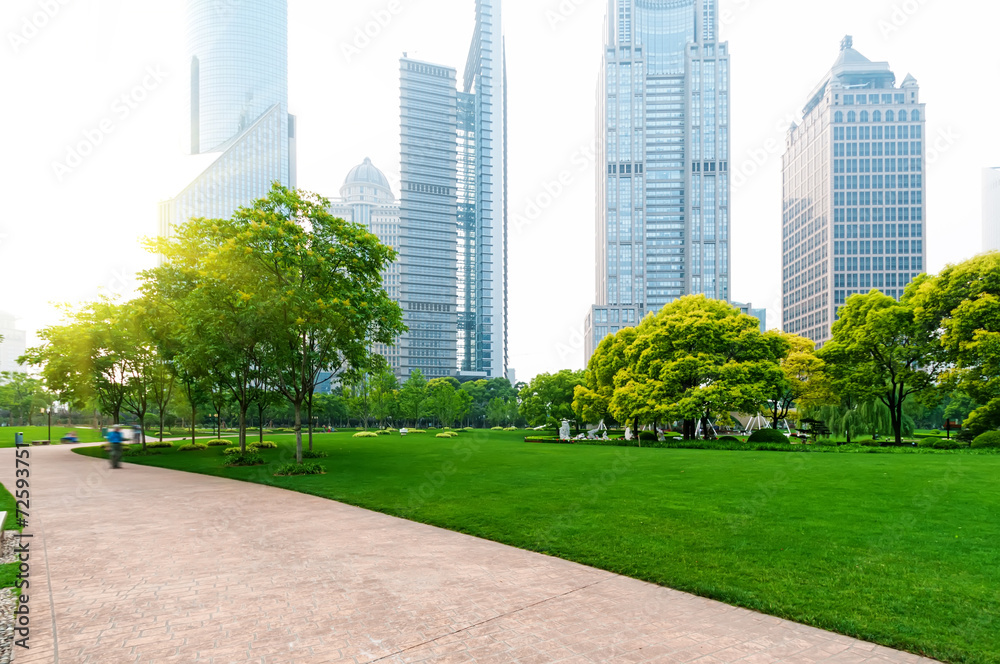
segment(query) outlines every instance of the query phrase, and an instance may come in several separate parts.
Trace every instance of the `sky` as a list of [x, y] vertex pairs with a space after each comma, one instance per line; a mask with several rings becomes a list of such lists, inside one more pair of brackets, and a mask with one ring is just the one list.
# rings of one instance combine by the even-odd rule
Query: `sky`
[[[3, 92], [0, 176], [5, 209], [0, 219], [0, 310], [12, 312], [29, 334], [59, 320], [58, 303], [78, 303], [103, 294], [129, 296], [137, 272], [153, 263], [140, 242], [156, 232], [157, 202], [175, 196], [196, 174], [200, 164], [183, 154], [184, 88], [188, 83], [183, 62], [185, 1], [133, 0], [4, 0], [0, 13], [0, 88]], [[768, 308], [769, 327], [781, 326], [781, 158], [787, 126], [798, 118], [807, 96], [836, 60], [842, 37], [853, 34], [855, 48], [872, 60], [889, 62], [900, 82], [910, 72], [918, 80], [928, 116], [928, 258], [931, 273], [981, 250], [981, 169], [1000, 165], [996, 37], [1000, 4], [962, 0], [840, 0], [834, 3], [793, 0], [720, 0], [721, 38], [729, 41], [732, 63], [732, 298]], [[510, 364], [521, 381], [542, 372], [583, 367], [583, 321], [595, 297], [595, 116], [597, 76], [601, 61], [605, 0], [506, 0], [503, 10], [508, 62], [510, 253]], [[399, 58], [403, 54], [463, 70], [472, 33], [474, 0], [290, 0], [290, 109], [299, 119], [299, 187], [335, 198], [348, 171], [369, 156], [386, 174], [399, 194]]]

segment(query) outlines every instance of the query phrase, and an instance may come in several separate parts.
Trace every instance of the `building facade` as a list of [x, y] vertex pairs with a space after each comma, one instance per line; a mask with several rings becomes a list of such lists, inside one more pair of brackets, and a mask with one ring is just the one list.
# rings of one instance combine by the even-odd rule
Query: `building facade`
[[0, 344], [0, 372], [24, 372], [24, 367], [19, 366], [17, 359], [26, 353], [26, 332], [16, 327], [16, 321], [13, 315], [0, 311], [0, 336], [2, 340]]
[[160, 204], [160, 235], [169, 235], [171, 228], [193, 217], [227, 218], [238, 208], [266, 195], [275, 181], [294, 188], [296, 181], [295, 118], [288, 113], [288, 17], [287, 0], [244, 0], [238, 3], [221, 4], [216, 0], [191, 0], [188, 4], [187, 48], [190, 79], [188, 98], [190, 150], [191, 155], [218, 155], [198, 177], [175, 198]]
[[899, 86], [887, 62], [872, 62], [854, 49], [849, 36], [842, 42], [840, 56], [810, 95], [801, 122], [789, 128], [783, 162], [782, 268], [783, 272], [783, 328], [821, 344], [830, 339], [837, 312], [851, 295], [876, 289], [892, 297], [899, 297], [907, 285], [926, 268], [925, 226], [926, 222], [925, 106], [920, 101], [917, 81], [909, 74]]
[[730, 300], [730, 192], [729, 161], [730, 143], [729, 44], [718, 41], [718, 0], [609, 0], [602, 71], [598, 88], [596, 302], [585, 322], [585, 361], [589, 360], [603, 338], [635, 323], [685, 294], [700, 294], [723, 300]]
[[1000, 251], [1000, 168], [988, 168], [983, 170], [983, 252]]
[[399, 246], [400, 302], [409, 331], [399, 341], [400, 371], [404, 377], [417, 368], [427, 377], [494, 378], [508, 375], [507, 268], [507, 161], [506, 74], [500, 0], [476, 0], [476, 26], [460, 90], [456, 69], [403, 57], [400, 64], [401, 96], [401, 176]]
[[[329, 210], [336, 217], [366, 226], [372, 234], [376, 235], [382, 244], [398, 249], [400, 240], [400, 208], [386, 177], [367, 157], [363, 163], [353, 168], [347, 176], [340, 190], [340, 198], [331, 200]], [[383, 284], [388, 295], [398, 302], [400, 298], [400, 263], [398, 260], [382, 271]], [[401, 372], [400, 347], [377, 344], [373, 350], [385, 358], [398, 378], [405, 378]]]

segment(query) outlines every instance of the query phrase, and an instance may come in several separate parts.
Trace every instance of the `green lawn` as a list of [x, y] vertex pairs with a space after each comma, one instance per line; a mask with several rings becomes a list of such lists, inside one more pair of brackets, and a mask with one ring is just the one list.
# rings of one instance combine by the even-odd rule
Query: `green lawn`
[[[0, 511], [6, 511], [7, 515], [2, 527], [5, 530], [22, 530], [17, 524], [15, 513], [16, 504], [14, 496], [0, 483]], [[9, 588], [14, 586], [19, 566], [18, 562], [9, 563], [0, 566], [0, 588]]]
[[[468, 432], [449, 442], [432, 434], [355, 439], [348, 434], [317, 434], [316, 449], [328, 453], [325, 476], [275, 478], [270, 469], [293, 452], [292, 436], [271, 436], [282, 448], [262, 453], [270, 466], [247, 469], [224, 469], [222, 448], [128, 459], [126, 461], [276, 485], [538, 551], [894, 647], [953, 662], [1000, 663], [1000, 487], [1000, 457], [959, 454], [812, 454], [625, 448], [522, 443], [524, 432]], [[75, 450], [96, 457], [104, 452], [96, 448]]]
[[[24, 426], [0, 427], [0, 448], [14, 447], [15, 433], [24, 432], [24, 440], [28, 444], [35, 440], [48, 440], [48, 426], [42, 426], [28, 427]], [[72, 427], [61, 427], [53, 426], [51, 430], [53, 443], [58, 443], [61, 438], [71, 431], [75, 431], [81, 442], [98, 442], [103, 441], [100, 430]]]

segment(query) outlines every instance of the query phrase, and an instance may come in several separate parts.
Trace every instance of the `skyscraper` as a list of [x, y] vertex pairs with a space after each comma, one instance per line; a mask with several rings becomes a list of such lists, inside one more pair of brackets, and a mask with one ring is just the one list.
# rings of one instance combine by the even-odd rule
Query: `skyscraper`
[[455, 69], [403, 57], [401, 61], [401, 117], [400, 302], [408, 329], [399, 342], [401, 372], [406, 376], [414, 368], [431, 377], [495, 378], [507, 376], [507, 167], [506, 74], [500, 0], [477, 0], [475, 29], [460, 91]]
[[719, 42], [717, 0], [609, 0], [602, 71], [598, 88], [597, 225], [597, 300], [586, 320], [585, 351], [587, 363], [601, 340], [686, 294], [697, 293], [727, 301], [730, 297], [729, 59], [728, 44]]
[[[400, 207], [393, 194], [388, 179], [367, 157], [363, 163], [351, 169], [340, 190], [341, 197], [330, 201], [329, 213], [345, 220], [364, 225], [379, 238], [381, 243], [395, 248], [399, 248], [400, 224]], [[383, 284], [388, 295], [396, 301], [400, 299], [400, 263], [397, 259], [382, 272]], [[398, 378], [404, 377], [400, 369], [400, 348], [376, 344], [373, 350], [384, 357]]]
[[16, 363], [18, 358], [26, 353], [26, 332], [16, 327], [14, 316], [5, 312], [0, 312], [0, 337], [4, 338], [0, 342], [0, 372], [24, 372], [25, 368]]
[[896, 79], [887, 62], [873, 62], [854, 49], [852, 37], [845, 37], [835, 64], [809, 95], [801, 123], [790, 126], [783, 161], [783, 319], [785, 331], [797, 333], [821, 344], [829, 339], [838, 310], [850, 295], [876, 289], [898, 298], [909, 282], [925, 269], [926, 184], [924, 147], [925, 105], [920, 103], [918, 82], [909, 74], [897, 88]]
[[190, 0], [188, 4], [187, 46], [190, 81], [188, 100], [191, 155], [217, 155], [197, 179], [175, 198], [160, 205], [160, 233], [168, 236], [171, 227], [194, 217], [226, 218], [236, 209], [266, 195], [275, 181], [295, 187], [295, 118], [288, 113], [287, 0], [243, 0], [237, 3], [221, 3], [216, 0]]
[[983, 170], [983, 251], [1000, 251], [1000, 168], [988, 168]]

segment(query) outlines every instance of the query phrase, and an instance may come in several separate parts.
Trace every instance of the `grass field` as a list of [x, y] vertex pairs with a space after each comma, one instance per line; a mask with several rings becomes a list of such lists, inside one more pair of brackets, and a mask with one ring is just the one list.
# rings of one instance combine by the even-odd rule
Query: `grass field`
[[[15, 443], [15, 434], [19, 432], [24, 433], [24, 439], [26, 443], [36, 440], [48, 440], [48, 426], [25, 427], [0, 427], [0, 448], [13, 447]], [[88, 429], [76, 427], [72, 428], [53, 426], [51, 430], [53, 443], [58, 443], [61, 438], [71, 431], [75, 431], [81, 442], [100, 442], [102, 439], [100, 430]]]
[[[316, 449], [327, 453], [325, 476], [273, 478], [273, 465], [293, 454], [292, 436], [270, 436], [281, 449], [262, 452], [268, 467], [224, 469], [222, 450], [166, 453], [127, 461], [280, 486], [542, 552], [890, 646], [953, 662], [1000, 663], [1000, 483], [1000, 456], [889, 454], [809, 454], [620, 448], [522, 443], [523, 432], [476, 432], [443, 441], [432, 434], [355, 439], [348, 434], [316, 435]], [[77, 450], [78, 454], [102, 455], [100, 448]]]
[[[0, 511], [5, 511], [7, 515], [2, 527], [5, 530], [21, 530], [16, 521], [15, 512], [16, 505], [14, 496], [2, 485], [0, 485]], [[14, 586], [19, 566], [18, 562], [9, 563], [0, 566], [0, 588], [8, 588]]]

